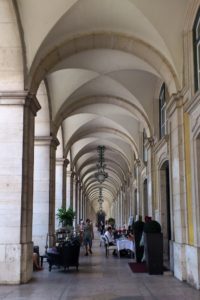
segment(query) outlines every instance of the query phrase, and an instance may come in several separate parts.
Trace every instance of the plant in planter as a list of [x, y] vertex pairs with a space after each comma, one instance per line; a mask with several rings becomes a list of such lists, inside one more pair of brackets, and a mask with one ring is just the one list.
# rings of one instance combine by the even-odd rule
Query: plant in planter
[[62, 224], [62, 226], [72, 226], [73, 224], [73, 220], [75, 216], [75, 213], [72, 208], [64, 209], [66, 208], [59, 208], [57, 213], [56, 215], [59, 221], [59, 224]]
[[163, 274], [163, 235], [161, 232], [161, 228], [160, 224], [156, 221], [155, 220], [151, 220], [151, 221], [146, 222], [144, 226], [144, 245], [145, 255], [148, 273], [157, 275], [158, 274]]
[[111, 217], [108, 219], [108, 224], [112, 226], [112, 229], [115, 225], [115, 219]]
[[140, 243], [143, 231], [144, 226], [144, 222], [140, 220], [139, 220], [135, 222], [134, 221], [133, 227], [133, 231], [135, 239], [135, 246], [136, 256], [136, 260], [139, 264], [140, 263], [143, 257], [144, 250], [144, 246], [141, 246]]

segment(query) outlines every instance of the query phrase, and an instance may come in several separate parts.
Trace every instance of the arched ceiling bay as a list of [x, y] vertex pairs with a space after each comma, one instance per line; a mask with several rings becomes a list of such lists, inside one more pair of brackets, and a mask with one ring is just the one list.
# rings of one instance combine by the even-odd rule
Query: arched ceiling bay
[[56, 46], [63, 42], [68, 37], [85, 32], [96, 31], [106, 31], [104, 30], [123, 32], [137, 37], [148, 42], [151, 45], [155, 46], [162, 51], [170, 61], [174, 63], [180, 74], [182, 69], [182, 42], [181, 38], [183, 25], [187, 10], [189, 0], [150, 0], [122, 0], [70, 0], [64, 1], [64, 0], [52, 1], [50, 6], [48, 0], [17, 0], [19, 8], [26, 42], [27, 52], [27, 60], [30, 68], [31, 63], [39, 48], [43, 57], [51, 49], [53, 44]]
[[[109, 210], [119, 191], [130, 174], [133, 170], [135, 158], [140, 158], [142, 150], [141, 141], [142, 133], [145, 128], [148, 137], [152, 137], [156, 134], [158, 95], [159, 87], [165, 82], [170, 95], [178, 90], [182, 83], [183, 51], [182, 30], [188, 6], [189, 0], [56, 0], [21, 0], [17, 0], [24, 36], [26, 58], [29, 74], [25, 87], [34, 93], [44, 79], [49, 93], [52, 121], [52, 129], [62, 141], [58, 149], [60, 158], [63, 149], [64, 156], [71, 159], [70, 165], [83, 184], [90, 202], [94, 209], [98, 211], [98, 202], [99, 188], [102, 187], [104, 202], [104, 210]], [[109, 175], [103, 184], [99, 184], [95, 179], [98, 157], [97, 149], [99, 145], [105, 146], [105, 157], [106, 171]]]

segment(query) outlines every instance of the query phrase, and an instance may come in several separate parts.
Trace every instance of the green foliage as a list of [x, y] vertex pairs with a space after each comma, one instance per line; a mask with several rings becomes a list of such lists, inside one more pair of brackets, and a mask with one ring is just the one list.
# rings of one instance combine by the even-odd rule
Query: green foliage
[[115, 224], [115, 219], [111, 217], [108, 219], [108, 224], [112, 226], [112, 228]]
[[67, 210], [64, 208], [59, 208], [57, 213], [56, 215], [59, 221], [59, 223], [63, 225], [64, 226], [68, 225], [72, 226], [74, 217], [75, 217], [75, 213], [72, 208], [68, 208]]
[[146, 222], [144, 226], [144, 232], [147, 233], [159, 233], [161, 232], [161, 228], [160, 224], [156, 221], [155, 220], [151, 220], [151, 221]]

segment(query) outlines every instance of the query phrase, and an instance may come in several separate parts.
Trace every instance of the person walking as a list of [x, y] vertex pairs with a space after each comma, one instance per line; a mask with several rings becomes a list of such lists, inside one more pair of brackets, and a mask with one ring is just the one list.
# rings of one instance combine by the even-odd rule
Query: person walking
[[92, 254], [92, 241], [94, 237], [93, 228], [92, 224], [90, 220], [91, 219], [86, 219], [86, 224], [84, 226], [83, 237], [83, 241], [85, 246], [85, 250], [86, 250], [85, 256], [88, 256], [88, 253]]

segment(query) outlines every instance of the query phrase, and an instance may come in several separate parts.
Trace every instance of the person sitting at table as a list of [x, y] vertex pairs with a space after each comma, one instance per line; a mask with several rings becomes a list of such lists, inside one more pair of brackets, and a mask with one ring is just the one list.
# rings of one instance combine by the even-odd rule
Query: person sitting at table
[[[110, 226], [108, 226], [106, 231], [104, 235], [105, 236], [107, 237], [109, 244], [109, 246], [111, 246], [115, 245], [114, 234], [113, 236], [112, 227]], [[116, 250], [113, 250], [113, 255], [117, 255], [117, 254]]]
[[127, 240], [134, 241], [134, 236], [132, 232], [129, 232], [127, 238], [129, 239]]
[[108, 226], [107, 230], [104, 235], [107, 237], [109, 244], [109, 246], [115, 245], [114, 236], [112, 231], [112, 227], [110, 226]]

